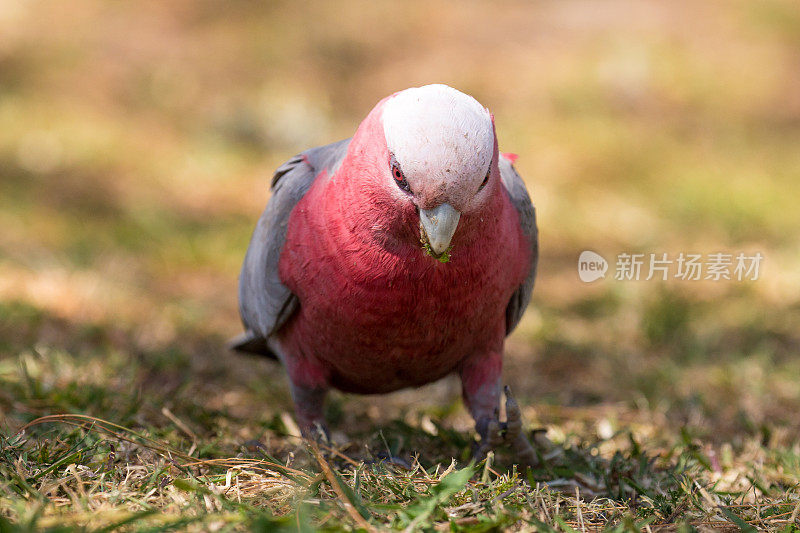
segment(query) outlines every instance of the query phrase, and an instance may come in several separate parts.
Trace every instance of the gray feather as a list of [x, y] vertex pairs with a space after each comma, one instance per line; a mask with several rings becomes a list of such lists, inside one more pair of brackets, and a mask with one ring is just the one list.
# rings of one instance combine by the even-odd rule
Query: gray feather
[[281, 253], [286, 240], [289, 218], [292, 211], [309, 189], [318, 175], [325, 169], [331, 174], [337, 170], [347, 151], [350, 139], [308, 150], [290, 159], [276, 170], [271, 183], [272, 195], [255, 229], [246, 254], [239, 281], [239, 300], [240, 314], [247, 332], [230, 343], [233, 349], [275, 357], [267, 345], [266, 339], [275, 332], [291, 317], [298, 305], [297, 297], [281, 282], [278, 269]]
[[507, 191], [512, 204], [517, 211], [524, 235], [530, 240], [531, 250], [531, 265], [527, 277], [523, 283], [511, 297], [506, 310], [506, 334], [511, 333], [520, 320], [530, 301], [535, 279], [538, 259], [538, 232], [535, 215], [535, 210], [523, 180], [516, 171], [510, 161], [501, 156], [499, 160], [499, 165], [502, 181]]

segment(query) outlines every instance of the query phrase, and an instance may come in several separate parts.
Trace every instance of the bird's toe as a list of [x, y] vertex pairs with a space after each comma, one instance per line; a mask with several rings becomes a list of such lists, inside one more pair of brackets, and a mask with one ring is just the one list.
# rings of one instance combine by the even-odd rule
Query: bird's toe
[[505, 424], [506, 428], [504, 439], [510, 446], [515, 455], [516, 463], [526, 467], [532, 467], [538, 465], [538, 456], [534, 447], [533, 447], [522, 429], [522, 418], [520, 408], [509, 387], [505, 385], [504, 390], [506, 398], [506, 414], [507, 420]]

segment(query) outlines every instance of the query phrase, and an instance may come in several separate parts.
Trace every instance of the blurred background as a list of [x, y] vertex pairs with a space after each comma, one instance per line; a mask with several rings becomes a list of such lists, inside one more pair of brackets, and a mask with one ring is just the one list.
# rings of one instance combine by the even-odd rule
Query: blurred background
[[[622, 427], [636, 427], [642, 436], [687, 428], [713, 442], [750, 438], [792, 440], [800, 429], [800, 241], [800, 6], [793, 0], [674, 3], [645, 1], [425, 2], [73, 1], [0, 1], [0, 425], [10, 430], [35, 417], [56, 412], [85, 413], [133, 425], [166, 425], [164, 405], [198, 433], [228, 440], [262, 436], [290, 406], [284, 377], [270, 362], [226, 353], [223, 342], [240, 331], [236, 297], [238, 271], [254, 225], [268, 198], [268, 182], [274, 167], [302, 149], [348, 137], [378, 100], [397, 90], [434, 82], [446, 83], [472, 95], [494, 112], [502, 151], [514, 152], [538, 211], [541, 248], [540, 271], [530, 311], [508, 342], [507, 380], [526, 404], [529, 423], [567, 434], [576, 424], [602, 435]], [[614, 281], [614, 258], [622, 253], [757, 253], [765, 256], [758, 281]], [[465, 430], [469, 426], [454, 379], [423, 392], [403, 392], [376, 401], [335, 394], [330, 411], [335, 424], [357, 434], [362, 415], [378, 424], [395, 417], [413, 421], [429, 415]], [[606, 278], [587, 285], [577, 278], [577, 256], [588, 248], [611, 262]]]

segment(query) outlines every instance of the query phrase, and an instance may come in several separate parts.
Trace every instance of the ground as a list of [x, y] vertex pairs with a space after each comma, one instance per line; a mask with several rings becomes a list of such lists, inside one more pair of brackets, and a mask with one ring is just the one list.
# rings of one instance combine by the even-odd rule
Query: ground
[[[0, 4], [0, 522], [4, 530], [115, 529], [231, 529], [678, 530], [798, 530], [800, 511], [800, 358], [800, 254], [796, 239], [800, 220], [800, 9], [792, 0], [710, 2], [693, 5], [610, 1], [474, 3], [419, 2], [387, 3], [115, 2], [83, 0], [75, 3], [10, 1]], [[531, 307], [508, 342], [504, 379], [515, 392], [543, 459], [541, 468], [519, 473], [503, 452], [478, 465], [469, 464], [472, 431], [454, 379], [380, 398], [334, 394], [327, 410], [337, 448], [316, 453], [297, 438], [284, 376], [274, 362], [227, 353], [224, 342], [240, 331], [236, 305], [237, 273], [254, 223], [268, 198], [267, 181], [276, 165], [306, 147], [348, 137], [377, 100], [397, 89], [440, 81], [471, 93], [494, 112], [502, 150], [519, 154], [517, 165], [537, 205], [541, 238], [540, 271]], [[758, 280], [615, 280], [618, 254], [720, 253], [764, 255]], [[610, 261], [606, 278], [587, 284], [578, 279], [577, 260], [582, 250], [593, 250]]]

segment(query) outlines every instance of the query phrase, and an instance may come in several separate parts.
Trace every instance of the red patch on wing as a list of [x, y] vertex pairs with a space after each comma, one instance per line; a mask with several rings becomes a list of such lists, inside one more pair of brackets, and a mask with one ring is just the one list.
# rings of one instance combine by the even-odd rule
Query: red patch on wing
[[501, 155], [512, 163], [512, 164], [516, 162], [519, 157], [518, 154], [512, 153], [501, 153]]

